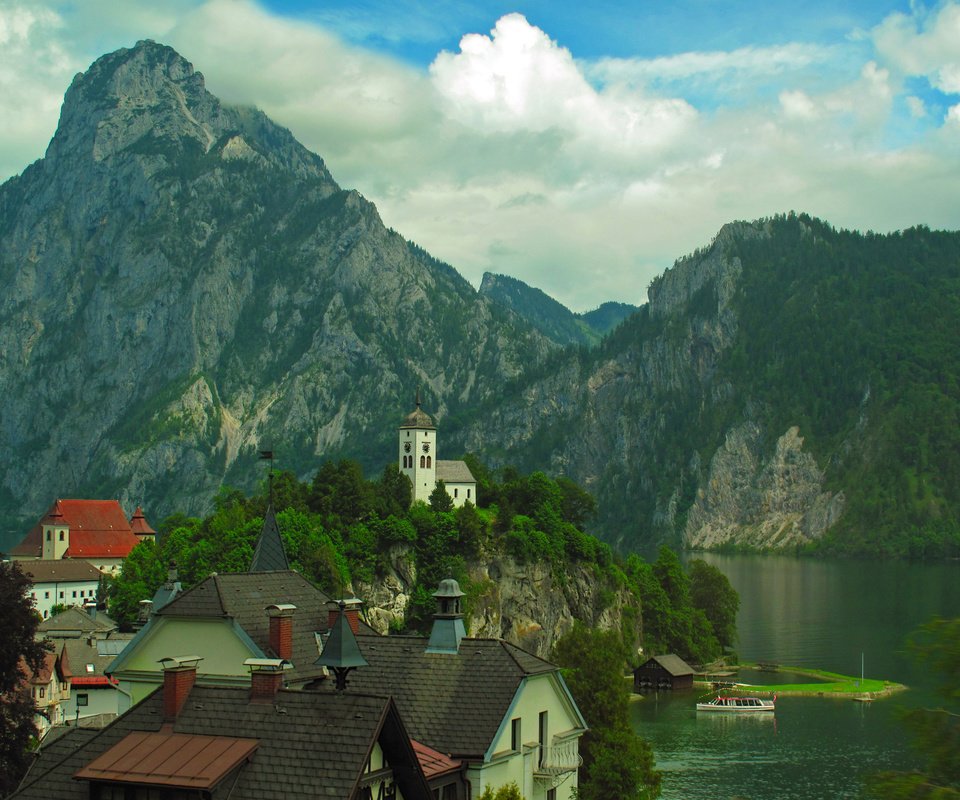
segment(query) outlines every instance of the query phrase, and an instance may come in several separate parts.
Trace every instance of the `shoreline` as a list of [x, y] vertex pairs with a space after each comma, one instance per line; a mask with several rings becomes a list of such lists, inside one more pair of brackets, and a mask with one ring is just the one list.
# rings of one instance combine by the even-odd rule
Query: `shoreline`
[[[784, 672], [819, 679], [809, 684], [790, 683], [757, 685], [751, 684], [737, 684], [722, 687], [724, 691], [736, 693], [748, 693], [754, 696], [767, 697], [775, 695], [783, 697], [819, 697], [857, 700], [863, 702], [886, 698], [908, 689], [906, 685], [887, 680], [865, 679], [808, 668], [788, 666], [778, 666], [774, 672]], [[715, 681], [694, 679], [694, 688], [710, 689], [714, 687]], [[759, 665], [751, 663], [741, 663], [736, 668], [759, 669]]]

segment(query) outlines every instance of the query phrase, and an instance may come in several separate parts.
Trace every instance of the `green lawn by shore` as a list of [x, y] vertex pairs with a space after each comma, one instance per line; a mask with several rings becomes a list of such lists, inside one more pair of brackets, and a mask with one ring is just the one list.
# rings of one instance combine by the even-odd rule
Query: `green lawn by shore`
[[[744, 692], [759, 696], [771, 696], [775, 694], [782, 696], [844, 696], [862, 699], [884, 697], [907, 688], [904, 685], [887, 680], [853, 677], [814, 669], [786, 666], [779, 666], [777, 672], [797, 674], [817, 679], [816, 682], [754, 685], [740, 684], [727, 691]], [[751, 668], [757, 666], [752, 664], [742, 664], [738, 666]], [[711, 685], [706, 682], [701, 682], [705, 685]]]

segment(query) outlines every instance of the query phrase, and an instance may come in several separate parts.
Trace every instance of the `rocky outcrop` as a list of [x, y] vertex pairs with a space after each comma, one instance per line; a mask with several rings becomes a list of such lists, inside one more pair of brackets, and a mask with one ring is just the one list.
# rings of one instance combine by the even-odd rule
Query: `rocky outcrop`
[[[469, 635], [475, 637], [502, 638], [540, 656], [548, 657], [556, 641], [568, 632], [576, 619], [591, 627], [607, 630], [632, 631], [636, 644], [640, 641], [640, 611], [635, 598], [627, 589], [615, 585], [607, 579], [599, 579], [592, 565], [582, 564], [570, 567], [561, 577], [547, 564], [520, 564], [507, 555], [468, 563], [468, 574], [473, 586], [469, 599], [469, 613], [464, 622]], [[404, 614], [416, 576], [410, 555], [405, 547], [394, 547], [387, 560], [390, 566], [375, 584], [358, 583], [355, 587], [357, 594], [365, 600], [364, 613], [366, 622], [383, 634], [402, 626]]]
[[844, 502], [843, 494], [823, 491], [824, 476], [811, 455], [802, 450], [803, 442], [797, 427], [792, 427], [777, 440], [773, 453], [765, 453], [762, 448], [762, 429], [755, 423], [747, 422], [729, 431], [723, 445], [713, 457], [707, 478], [699, 486], [695, 501], [689, 511], [684, 534], [684, 545], [697, 549], [709, 549], [731, 544], [761, 549], [776, 549], [805, 544], [820, 537], [841, 515]]

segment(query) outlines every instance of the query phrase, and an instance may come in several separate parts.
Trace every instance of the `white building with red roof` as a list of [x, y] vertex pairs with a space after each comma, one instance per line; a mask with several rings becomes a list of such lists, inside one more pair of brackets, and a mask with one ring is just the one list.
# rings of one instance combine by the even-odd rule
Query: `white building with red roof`
[[12, 549], [10, 555], [15, 560], [53, 560], [70, 559], [86, 561], [102, 572], [112, 574], [118, 571], [123, 560], [140, 541], [155, 537], [139, 506], [132, 519], [128, 521], [118, 500], [104, 500], [62, 499], [55, 502], [44, 517], [34, 526], [18, 546]]

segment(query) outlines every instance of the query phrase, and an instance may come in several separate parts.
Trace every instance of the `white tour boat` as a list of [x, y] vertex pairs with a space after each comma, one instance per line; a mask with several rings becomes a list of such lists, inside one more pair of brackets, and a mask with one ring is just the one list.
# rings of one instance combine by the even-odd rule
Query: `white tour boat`
[[753, 697], [723, 696], [719, 695], [708, 702], [697, 702], [696, 707], [697, 711], [739, 713], [774, 712], [776, 696], [772, 699], [765, 699]]

